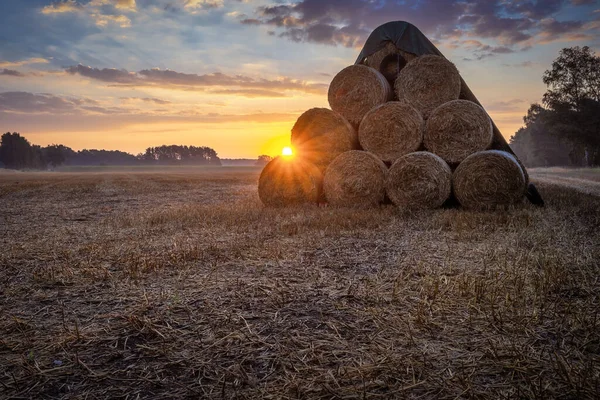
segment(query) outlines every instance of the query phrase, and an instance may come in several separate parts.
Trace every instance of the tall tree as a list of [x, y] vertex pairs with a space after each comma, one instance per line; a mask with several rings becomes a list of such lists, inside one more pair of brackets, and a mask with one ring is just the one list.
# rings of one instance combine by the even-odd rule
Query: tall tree
[[562, 49], [549, 70], [545, 71], [542, 81], [549, 87], [543, 98], [543, 104], [533, 104], [524, 118], [525, 127], [517, 132], [510, 142], [521, 154], [529, 165], [564, 165], [568, 159], [568, 165], [600, 165], [600, 57], [595, 55], [587, 46]]
[[544, 95], [543, 101], [545, 105], [551, 108], [563, 107], [567, 107], [575, 111], [580, 111], [585, 101], [592, 100], [596, 102], [600, 102], [600, 57], [594, 55], [589, 46], [577, 47], [565, 48], [561, 50], [557, 59], [555, 59], [550, 70], [545, 71], [543, 78], [543, 82], [548, 86], [548, 90]]
[[35, 151], [27, 139], [23, 137], [18, 133], [13, 133], [7, 132], [1, 136], [0, 143], [0, 158], [7, 168], [17, 169], [32, 168], [34, 167], [36, 156]]

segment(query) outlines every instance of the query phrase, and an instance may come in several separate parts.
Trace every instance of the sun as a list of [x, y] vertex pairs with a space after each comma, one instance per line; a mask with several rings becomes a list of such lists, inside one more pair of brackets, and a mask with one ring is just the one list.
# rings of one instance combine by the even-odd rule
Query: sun
[[293, 156], [293, 151], [291, 147], [287, 146], [282, 149], [282, 156], [286, 157], [290, 157]]

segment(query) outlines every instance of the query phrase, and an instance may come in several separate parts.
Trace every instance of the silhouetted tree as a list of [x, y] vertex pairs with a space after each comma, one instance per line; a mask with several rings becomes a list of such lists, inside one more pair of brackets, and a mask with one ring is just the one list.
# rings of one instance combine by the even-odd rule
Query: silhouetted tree
[[536, 166], [559, 165], [600, 165], [600, 57], [594, 55], [588, 46], [582, 47], [564, 48], [553, 63], [552, 68], [544, 73], [543, 82], [549, 87], [543, 98], [543, 105], [533, 103], [524, 119], [525, 127], [519, 130], [511, 139], [511, 145], [526, 165]]
[[17, 169], [32, 168], [37, 161], [37, 157], [36, 150], [31, 145], [28, 140], [23, 137], [18, 133], [13, 133], [7, 132], [1, 136], [0, 143], [0, 157], [6, 168]]
[[163, 145], [156, 147], [150, 147], [146, 149], [145, 153], [138, 155], [138, 159], [148, 162], [163, 164], [176, 164], [199, 165], [216, 165], [220, 166], [221, 162], [215, 150], [209, 147], [184, 146], [180, 145]]
[[256, 163], [257, 166], [263, 166], [270, 162], [270, 161], [274, 158], [268, 155], [261, 155], [257, 157], [259, 158], [258, 159]]
[[61, 165], [65, 163], [68, 158], [72, 158], [76, 153], [71, 149], [63, 145], [58, 145], [54, 144], [46, 147], [42, 149], [45, 162], [49, 165], [56, 167]]

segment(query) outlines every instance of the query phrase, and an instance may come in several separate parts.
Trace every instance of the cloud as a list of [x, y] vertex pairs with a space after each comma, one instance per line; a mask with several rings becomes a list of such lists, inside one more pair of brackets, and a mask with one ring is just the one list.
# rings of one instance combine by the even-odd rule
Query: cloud
[[106, 27], [109, 23], [113, 23], [123, 28], [131, 27], [131, 20], [127, 17], [123, 15], [106, 15], [98, 13], [93, 13], [89, 15], [94, 19], [97, 26], [102, 27]]
[[286, 77], [274, 79], [255, 78], [243, 75], [229, 75], [221, 73], [203, 74], [204, 75], [182, 73], [170, 70], [154, 69], [148, 69], [137, 72], [129, 72], [123, 69], [99, 69], [81, 65], [68, 67], [65, 71], [70, 74], [81, 76], [119, 86], [132, 87], [155, 86], [172, 89], [185, 90], [204, 90], [211, 87], [232, 88], [237, 90], [221, 90], [219, 94], [232, 94], [256, 97], [260, 96], [267, 97], [283, 97], [284, 95], [274, 91], [298, 91], [313, 94], [325, 94], [328, 84], [307, 82]]
[[0, 70], [0, 76], [9, 76], [20, 77], [24, 77], [25, 75], [18, 71], [14, 70], [6, 69], [2, 69], [4, 70]]
[[184, 8], [191, 9], [203, 9], [218, 8], [223, 7], [224, 3], [223, 0], [184, 0]]
[[34, 64], [46, 64], [50, 61], [44, 58], [30, 58], [25, 60], [12, 62], [10, 61], [0, 61], [0, 68], [20, 67], [25, 65]]
[[86, 4], [82, 4], [78, 3], [74, 0], [66, 0], [46, 6], [41, 10], [42, 14], [54, 14], [77, 13], [87, 16], [93, 20], [96, 26], [103, 28], [108, 26], [109, 24], [113, 24], [123, 28], [131, 27], [131, 21], [129, 17], [117, 13], [117, 11], [134, 12], [137, 10], [137, 5], [135, 0], [93, 0]]
[[73, 113], [78, 109], [78, 105], [73, 101], [63, 97], [49, 94], [36, 94], [25, 92], [5, 92], [0, 94], [0, 111], [4, 111], [28, 113], [45, 113], [45, 112], [57, 114]]
[[[548, 30], [557, 29], [543, 22], [568, 6], [565, 0], [523, 0], [517, 1], [495, 0], [471, 0], [467, 1], [447, 0], [411, 0], [401, 1], [345, 0], [302, 0], [291, 4], [274, 3], [257, 8], [254, 16], [240, 18], [240, 23], [248, 25], [265, 25], [274, 27], [278, 36], [296, 42], [308, 42], [349, 47], [357, 47], [363, 44], [369, 34], [375, 27], [391, 20], [403, 20], [412, 22], [433, 40], [475, 38], [484, 38], [493, 40], [505, 49], [510, 46], [532, 40], [538, 35], [545, 40], [549, 40]], [[564, 29], [572, 31], [581, 28], [581, 21], [565, 21], [560, 23]], [[579, 0], [580, 5], [589, 3]], [[551, 40], [557, 39], [559, 35], [553, 36]], [[485, 54], [490, 57], [494, 52]]]
[[161, 105], [172, 104], [172, 102], [170, 101], [165, 100], [156, 98], [152, 98], [146, 97], [147, 98], [133, 97], [121, 97], [118, 99], [125, 101], [143, 101], [143, 102], [159, 104]]
[[283, 93], [268, 90], [254, 89], [221, 89], [219, 90], [211, 90], [210, 93], [215, 94], [220, 94], [241, 96], [250, 98], [265, 97], [288, 97]]
[[74, 0], [65, 0], [51, 4], [44, 7], [41, 12], [44, 14], [56, 14], [76, 12], [81, 10], [82, 6]]

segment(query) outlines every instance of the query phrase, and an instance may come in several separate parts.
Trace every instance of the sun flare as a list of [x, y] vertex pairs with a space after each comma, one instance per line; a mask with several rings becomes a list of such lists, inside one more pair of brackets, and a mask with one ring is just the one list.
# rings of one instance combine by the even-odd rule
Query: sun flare
[[291, 147], [287, 146], [282, 149], [282, 155], [286, 157], [290, 157], [293, 156], [293, 151]]

